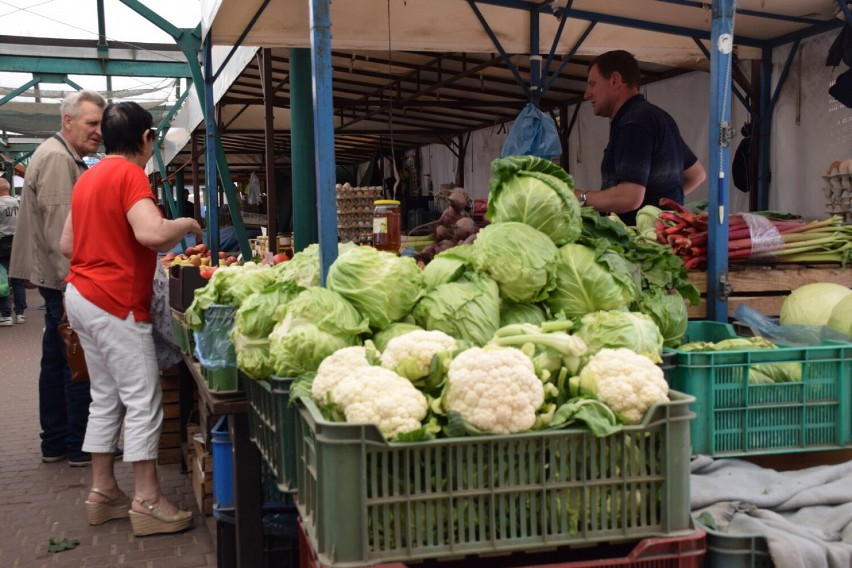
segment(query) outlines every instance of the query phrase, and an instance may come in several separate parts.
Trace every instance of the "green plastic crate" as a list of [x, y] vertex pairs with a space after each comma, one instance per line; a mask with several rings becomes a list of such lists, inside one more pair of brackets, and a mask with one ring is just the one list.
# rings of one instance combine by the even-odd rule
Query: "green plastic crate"
[[243, 393], [240, 383], [240, 373], [236, 367], [223, 367], [215, 370], [207, 368], [201, 365], [201, 372], [209, 391], [213, 393], [221, 395], [230, 394], [239, 394]]
[[278, 489], [284, 492], [296, 490], [296, 408], [289, 404], [290, 387], [294, 379], [273, 376], [263, 380], [244, 379], [245, 390], [248, 404], [249, 435], [267, 464], [275, 475]]
[[185, 313], [172, 309], [171, 311], [172, 337], [172, 341], [179, 349], [183, 354], [192, 355], [193, 351], [193, 337], [192, 332], [188, 327], [186, 322]]
[[774, 564], [771, 559], [766, 539], [762, 535], [752, 534], [731, 534], [708, 528], [696, 520], [696, 525], [706, 532], [706, 551], [703, 563], [703, 568], [773, 568]]
[[[671, 387], [695, 397], [696, 420], [691, 425], [692, 453], [720, 457], [794, 452], [844, 448], [852, 442], [852, 344], [825, 340], [820, 346], [711, 352], [683, 352], [675, 350], [675, 365], [671, 380]], [[751, 365], [768, 363], [802, 363], [802, 382], [763, 384], [749, 384], [748, 379]], [[731, 325], [717, 322], [689, 322], [685, 342], [700, 341], [714, 342], [737, 337]]]
[[433, 440], [413, 443], [389, 443], [372, 424], [333, 423], [324, 420], [312, 400], [301, 398], [296, 423], [298, 508], [308, 536], [323, 566], [363, 566], [390, 562], [543, 549], [606, 542], [634, 541], [653, 536], [668, 536], [691, 529], [689, 505], [689, 422], [694, 416], [688, 407], [694, 398], [672, 391], [670, 401], [651, 408], [642, 423], [605, 438], [595, 438], [586, 428]]

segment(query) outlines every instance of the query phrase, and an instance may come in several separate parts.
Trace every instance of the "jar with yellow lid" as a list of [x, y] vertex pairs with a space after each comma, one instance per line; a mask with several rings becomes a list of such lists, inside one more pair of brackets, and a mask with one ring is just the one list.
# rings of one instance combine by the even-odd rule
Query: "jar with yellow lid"
[[391, 252], [398, 253], [401, 246], [401, 225], [400, 202], [396, 200], [374, 200], [373, 227], [373, 246], [377, 249]]

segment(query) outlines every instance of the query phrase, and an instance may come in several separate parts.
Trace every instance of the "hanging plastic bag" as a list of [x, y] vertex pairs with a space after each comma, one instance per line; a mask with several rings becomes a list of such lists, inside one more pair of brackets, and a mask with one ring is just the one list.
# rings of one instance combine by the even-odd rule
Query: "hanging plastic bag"
[[6, 269], [3, 265], [0, 265], [0, 297], [8, 296], [10, 292], [9, 281]]
[[257, 205], [261, 203], [261, 193], [260, 182], [257, 175], [253, 172], [250, 177], [248, 192], [247, 197], [247, 203], [250, 205]]
[[543, 158], [553, 158], [562, 154], [562, 149], [556, 125], [552, 117], [535, 107], [532, 103], [528, 103], [517, 117], [503, 145], [500, 157], [516, 155], [531, 155]]

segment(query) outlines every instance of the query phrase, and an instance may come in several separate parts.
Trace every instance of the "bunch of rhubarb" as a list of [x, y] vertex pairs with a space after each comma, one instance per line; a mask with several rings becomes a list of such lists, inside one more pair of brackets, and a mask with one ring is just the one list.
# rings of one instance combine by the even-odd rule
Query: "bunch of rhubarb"
[[[763, 215], [759, 224], [760, 238], [754, 234], [755, 222], [750, 223], [745, 215], [730, 215], [728, 221], [728, 260], [730, 264], [773, 264], [788, 263], [805, 264], [828, 263], [845, 265], [852, 257], [852, 226], [844, 225], [842, 217], [834, 216], [821, 220], [809, 222]], [[708, 212], [696, 213], [671, 200], [663, 199], [660, 206], [670, 208], [660, 213], [655, 225], [658, 242], [670, 245], [675, 253], [683, 259], [685, 267], [689, 269], [705, 268], [707, 261], [708, 231]]]

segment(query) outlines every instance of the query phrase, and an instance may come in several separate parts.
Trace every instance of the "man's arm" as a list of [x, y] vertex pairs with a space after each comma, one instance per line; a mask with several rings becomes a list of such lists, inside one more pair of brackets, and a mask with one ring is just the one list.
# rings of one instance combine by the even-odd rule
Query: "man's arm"
[[69, 259], [71, 258], [73, 250], [73, 229], [71, 212], [69, 212], [65, 222], [59, 243], [60, 250], [65, 257]]
[[700, 162], [701, 161], [696, 161], [693, 165], [684, 170], [683, 179], [683, 191], [684, 195], [688, 194], [697, 188], [706, 178], [706, 172]]
[[133, 204], [127, 213], [127, 218], [134, 232], [134, 236], [140, 244], [159, 252], [164, 252], [171, 249], [189, 233], [194, 233], [199, 241], [201, 237], [201, 227], [195, 219], [184, 217], [172, 220], [164, 219], [153, 200], [149, 198], [144, 198]]
[[[641, 206], [645, 195], [645, 186], [630, 182], [620, 182], [619, 184], [599, 191], [590, 191], [586, 193], [586, 206], [594, 207], [595, 211], [613, 213], [624, 213], [636, 210]], [[579, 200], [582, 190], [576, 189], [575, 194]]]

